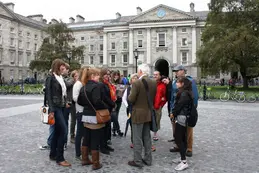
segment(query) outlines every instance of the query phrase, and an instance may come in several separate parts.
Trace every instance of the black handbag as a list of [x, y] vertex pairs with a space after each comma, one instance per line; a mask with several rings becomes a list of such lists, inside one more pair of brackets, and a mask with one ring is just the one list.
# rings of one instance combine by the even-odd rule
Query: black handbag
[[156, 114], [154, 109], [153, 106], [150, 96], [149, 92], [149, 88], [146, 80], [144, 79], [142, 79], [143, 84], [144, 84], [147, 97], [148, 103], [149, 109], [150, 107], [151, 115], [150, 129], [152, 132], [156, 132], [158, 131], [156, 119]]

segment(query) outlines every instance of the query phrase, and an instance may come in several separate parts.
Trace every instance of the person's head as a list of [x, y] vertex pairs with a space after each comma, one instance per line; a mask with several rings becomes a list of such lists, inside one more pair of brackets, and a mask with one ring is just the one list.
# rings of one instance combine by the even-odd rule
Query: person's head
[[135, 73], [131, 75], [130, 78], [130, 84], [133, 84], [137, 79], [138, 81], [138, 75], [139, 74]]
[[62, 75], [67, 76], [68, 76], [70, 68], [70, 65], [67, 63], [65, 63], [65, 70], [64, 70]]
[[141, 77], [143, 75], [149, 75], [150, 73], [150, 67], [146, 64], [142, 64], [138, 66], [138, 77]]
[[112, 76], [114, 81], [115, 81], [119, 80], [121, 76], [119, 71], [115, 71], [114, 73], [113, 71], [113, 76]]
[[99, 82], [100, 74], [100, 70], [96, 68], [85, 68], [82, 73], [82, 79], [81, 81], [84, 86], [89, 80], [92, 80], [96, 82]]
[[51, 68], [51, 72], [57, 74], [55, 75], [59, 75], [63, 74], [63, 73], [65, 69], [65, 62], [63, 60], [59, 59], [55, 59], [52, 63]]
[[79, 75], [78, 80], [81, 81], [82, 81], [82, 77], [84, 69], [89, 68], [89, 66], [85, 66], [81, 67], [78, 73], [78, 77]]
[[159, 71], [154, 71], [153, 76], [153, 77], [156, 81], [160, 81], [161, 79], [161, 75]]
[[184, 77], [178, 77], [176, 83], [178, 89], [191, 91], [192, 89], [192, 83], [188, 78]]
[[101, 82], [105, 81], [109, 81], [110, 80], [111, 72], [106, 68], [102, 68], [100, 72], [100, 80]]
[[71, 77], [75, 80], [73, 81], [77, 81], [79, 77], [78, 72], [79, 71], [75, 70], [71, 72]]
[[181, 77], [185, 76], [187, 70], [186, 69], [183, 65], [177, 65], [177, 66], [173, 68], [173, 72], [175, 72], [176, 77]]

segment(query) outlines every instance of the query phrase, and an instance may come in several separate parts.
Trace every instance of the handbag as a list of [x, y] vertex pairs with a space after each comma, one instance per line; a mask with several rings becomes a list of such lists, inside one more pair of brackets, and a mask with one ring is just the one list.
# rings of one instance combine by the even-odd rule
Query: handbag
[[53, 115], [49, 115], [48, 112], [49, 108], [46, 103], [46, 91], [45, 89], [44, 98], [44, 104], [41, 108], [40, 106], [40, 113], [41, 121], [43, 124], [54, 125], [55, 123], [55, 119]]
[[149, 92], [149, 88], [146, 80], [144, 79], [142, 79], [143, 85], [144, 83], [146, 93], [147, 95], [148, 105], [151, 112], [151, 116], [150, 129], [152, 132], [157, 132], [158, 130], [156, 119], [156, 115], [155, 111], [153, 107], [153, 104], [152, 104]]
[[110, 118], [110, 113], [108, 109], [96, 110], [88, 98], [87, 94], [86, 93], [85, 89], [84, 88], [84, 93], [87, 100], [93, 109], [96, 113], [96, 117], [98, 125], [99, 124], [103, 124], [109, 121], [110, 121], [111, 117]]

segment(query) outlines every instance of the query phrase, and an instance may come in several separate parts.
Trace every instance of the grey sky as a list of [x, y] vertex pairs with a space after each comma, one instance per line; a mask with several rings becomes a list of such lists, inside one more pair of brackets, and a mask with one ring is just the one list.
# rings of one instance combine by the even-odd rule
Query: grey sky
[[14, 10], [15, 12], [25, 16], [37, 14], [41, 14], [49, 21], [53, 18], [57, 19], [61, 19], [65, 22], [68, 22], [68, 17], [74, 17], [78, 14], [84, 17], [86, 21], [94, 20], [111, 19], [115, 18], [115, 13], [118, 12], [123, 16], [128, 15], [136, 15], [136, 7], [140, 6], [144, 12], [160, 4], [164, 4], [184, 11], [189, 11], [190, 9], [189, 5], [191, 2], [195, 3], [195, 11], [201, 11], [208, 10], [207, 4], [211, 1], [209, 0], [12, 0], [8, 1], [4, 0], [3, 3], [9, 2], [13, 2], [15, 5]]

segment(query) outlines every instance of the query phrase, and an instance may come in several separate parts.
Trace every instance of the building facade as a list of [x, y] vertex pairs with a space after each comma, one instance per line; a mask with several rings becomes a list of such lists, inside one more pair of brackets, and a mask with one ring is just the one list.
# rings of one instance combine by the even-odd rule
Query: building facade
[[[43, 29], [47, 27], [46, 20], [43, 19], [43, 15], [34, 15], [25, 17], [14, 12], [14, 8], [15, 4], [11, 3], [5, 3], [0, 2], [0, 78], [4, 82], [8, 82], [12, 80], [16, 81], [23, 79], [27, 77], [34, 77], [35, 75], [29, 68], [30, 61], [35, 59], [37, 50], [38, 50], [45, 36]], [[44, 77], [44, 75], [40, 73], [36, 74], [39, 79]]]
[[[190, 5], [190, 12], [186, 12], [161, 4], [143, 13], [141, 8], [137, 6], [137, 14], [130, 16], [123, 16], [119, 13], [116, 13], [116, 18], [111, 20], [85, 21], [83, 17], [79, 15], [76, 16], [76, 21], [72, 16], [69, 20], [68, 27], [73, 30], [75, 38], [75, 46], [84, 45], [86, 48], [85, 55], [82, 59], [81, 64], [90, 65], [100, 67], [107, 67], [110, 69], [119, 70], [125, 76], [136, 72], [136, 64], [146, 63], [151, 67], [152, 71], [157, 70], [161, 71], [165, 75], [172, 75], [169, 69], [178, 64], [184, 65], [189, 69], [187, 73], [195, 78], [200, 78], [200, 73], [196, 63], [196, 52], [202, 44], [201, 37], [208, 11], [195, 11], [193, 2]], [[138, 53], [137, 60], [134, 54], [134, 52], [137, 48]]]

